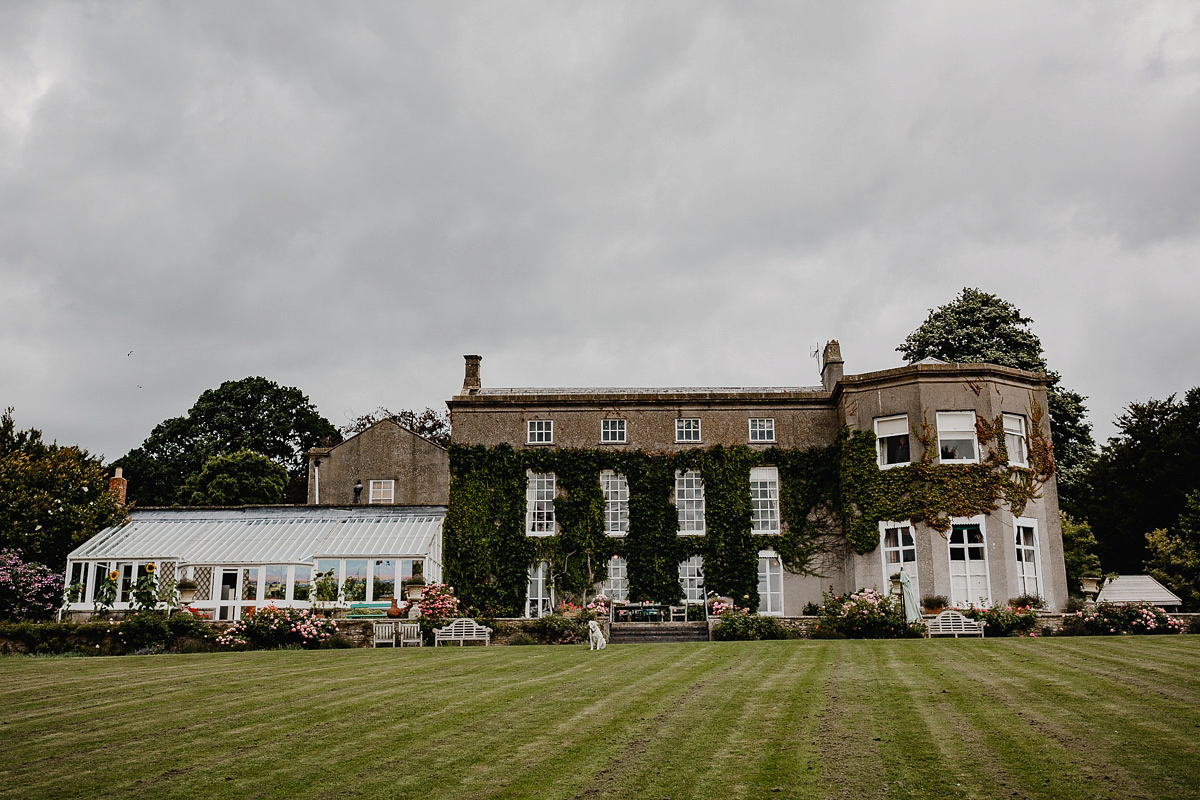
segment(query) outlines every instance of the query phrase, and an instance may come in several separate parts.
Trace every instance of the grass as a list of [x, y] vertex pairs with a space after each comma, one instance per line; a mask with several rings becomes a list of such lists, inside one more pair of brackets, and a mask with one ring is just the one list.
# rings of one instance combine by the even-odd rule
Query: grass
[[595, 654], [581, 646], [265, 652], [110, 658], [0, 658], [0, 797], [88, 797], [673, 798], [1193, 798], [1200, 797], [1200, 635], [1171, 637], [905, 641], [813, 641], [615, 646]]

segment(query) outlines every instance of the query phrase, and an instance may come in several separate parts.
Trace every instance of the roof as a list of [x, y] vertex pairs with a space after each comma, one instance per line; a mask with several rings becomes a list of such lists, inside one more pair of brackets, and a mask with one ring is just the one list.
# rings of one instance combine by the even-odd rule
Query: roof
[[307, 563], [318, 557], [426, 556], [436, 549], [446, 511], [442, 506], [397, 507], [377, 506], [358, 508], [309, 507], [255, 507], [231, 509], [165, 509], [132, 511], [130, 521], [121, 526], [104, 529], [68, 555], [69, 560], [102, 559], [142, 559], [177, 560], [191, 564]]
[[815, 393], [825, 391], [821, 386], [808, 386], [806, 387], [616, 387], [526, 387], [504, 388], [482, 388], [472, 394], [475, 396], [542, 395], [560, 395], [613, 394], [635, 395], [658, 394], [693, 395], [698, 394], [702, 395], [770, 394]]
[[1119, 575], [1105, 582], [1097, 598], [1097, 602], [1108, 602], [1116, 604], [1146, 602], [1162, 606], [1168, 605], [1177, 606], [1182, 604], [1181, 599], [1164, 587], [1150, 575]]

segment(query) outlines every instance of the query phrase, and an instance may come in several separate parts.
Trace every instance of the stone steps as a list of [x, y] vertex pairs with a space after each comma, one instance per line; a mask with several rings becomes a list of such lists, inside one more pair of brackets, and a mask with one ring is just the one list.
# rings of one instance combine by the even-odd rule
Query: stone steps
[[666, 643], [705, 642], [709, 641], [707, 622], [662, 622], [656, 623], [624, 622], [612, 624], [609, 642], [614, 643]]

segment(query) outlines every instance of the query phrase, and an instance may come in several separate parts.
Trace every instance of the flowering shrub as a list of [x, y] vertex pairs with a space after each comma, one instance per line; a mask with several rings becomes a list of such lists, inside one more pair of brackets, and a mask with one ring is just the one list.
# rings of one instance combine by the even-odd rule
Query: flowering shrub
[[897, 599], [884, 595], [873, 589], [861, 589], [846, 596], [826, 596], [815, 631], [815, 635], [867, 639], [919, 637], [925, 627], [919, 623], [910, 625], [906, 622], [901, 604]]
[[29, 620], [50, 618], [59, 607], [63, 592], [63, 578], [44, 565], [34, 562], [26, 562], [16, 550], [0, 550], [0, 619]]
[[290, 645], [299, 645], [306, 648], [316, 648], [336, 634], [336, 621], [315, 614], [311, 611], [271, 606], [265, 606], [249, 617], [239, 620], [215, 638], [218, 645], [234, 649], [269, 649]]
[[752, 641], [797, 638], [798, 634], [785, 626], [775, 617], [751, 615], [740, 609], [738, 610], [727, 610], [720, 615], [720, 619], [713, 629], [713, 639], [720, 641]]
[[449, 618], [459, 615], [459, 606], [452, 587], [442, 583], [427, 584], [418, 605], [423, 616], [435, 618]]
[[1064, 617], [1062, 633], [1066, 635], [1111, 635], [1134, 634], [1145, 635], [1183, 633], [1183, 624], [1169, 617], [1163, 609], [1147, 603], [1119, 605], [1101, 603], [1092, 611], [1080, 611]]
[[586, 610], [592, 613], [595, 618], [603, 618], [609, 616], [610, 600], [605, 594], [600, 594], [587, 604]]
[[721, 600], [714, 600], [711, 606], [711, 614], [714, 616], [723, 617], [727, 614], [738, 614], [745, 615], [749, 614], [749, 609], [738, 607], [731, 603], [727, 603]]
[[984, 633], [986, 637], [1002, 637], [1014, 635], [1025, 636], [1036, 636], [1035, 629], [1039, 620], [1036, 612], [1032, 607], [1008, 605], [1004, 606], [996, 606], [986, 609], [972, 607], [952, 609], [971, 619], [985, 621]]

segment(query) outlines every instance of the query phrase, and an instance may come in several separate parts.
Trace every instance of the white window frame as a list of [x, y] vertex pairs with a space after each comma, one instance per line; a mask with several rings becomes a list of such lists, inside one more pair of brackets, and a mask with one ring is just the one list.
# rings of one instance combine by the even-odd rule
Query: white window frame
[[608, 560], [606, 576], [602, 586], [602, 591], [609, 599], [610, 603], [623, 603], [628, 601], [628, 588], [627, 561], [622, 557], [614, 555]]
[[[938, 446], [938, 454], [940, 463], [947, 464], [967, 464], [979, 462], [980, 449], [976, 429], [976, 413], [972, 411], [951, 411], [947, 412], [937, 412]], [[964, 441], [968, 439], [972, 442], [973, 455], [969, 458], [942, 458], [942, 439], [949, 441]]]
[[603, 470], [600, 474], [600, 481], [601, 489], [605, 499], [605, 533], [610, 536], [617, 537], [623, 537], [628, 534], [629, 512], [629, 495], [628, 484], [625, 476], [612, 470]]
[[536, 473], [529, 471], [527, 475], [527, 501], [526, 532], [528, 536], [540, 537], [553, 536], [557, 532], [554, 502], [556, 491], [556, 477], [554, 472]]
[[[1036, 595], [1048, 603], [1044, 592], [1044, 583], [1042, 579], [1042, 564], [1040, 556], [1040, 539], [1037, 520], [1032, 518], [1014, 518], [1014, 542], [1017, 565], [1016, 570], [1018, 589], [1017, 595]], [[1027, 537], [1032, 539], [1032, 543], [1022, 542], [1023, 532], [1027, 532]], [[1027, 565], [1031, 565], [1033, 573], [1030, 577]], [[1033, 583], [1032, 591], [1029, 585], [1031, 579]]]
[[[971, 606], [976, 608], [981, 602], [983, 607], [991, 606], [992, 590], [990, 578], [990, 563], [984, 515], [968, 518], [952, 518], [952, 526], [947, 536], [948, 555], [950, 568], [951, 600], [952, 605], [959, 607]], [[960, 527], [964, 528], [976, 526], [981, 536], [981, 543], [970, 543], [965, 532], [962, 544], [956, 544], [954, 540]], [[986, 597], [971, 597], [972, 592], [971, 587], [972, 579], [978, 579], [982, 574], [983, 586], [986, 590]], [[965, 551], [965, 558], [956, 562], [964, 565], [963, 575], [955, 575], [954, 549], [962, 547]], [[971, 563], [980, 564], [979, 559], [970, 559], [971, 549], [981, 547], [983, 556], [981, 571], [971, 569]]]
[[1027, 426], [1025, 417], [1021, 415], [1004, 413], [1003, 420], [1005, 443], [1008, 455], [1008, 462], [1010, 466], [1029, 468], [1029, 458]]
[[679, 580], [684, 593], [684, 603], [691, 605], [702, 605], [705, 601], [703, 562], [703, 556], [695, 555], [679, 563], [678, 568]]
[[676, 418], [675, 423], [675, 443], [698, 443], [702, 441], [702, 430], [700, 418]]
[[[912, 583], [914, 592], [920, 598], [916, 546], [915, 528], [910, 521], [880, 521], [879, 526], [883, 586], [890, 586], [891, 576], [902, 571], [908, 575]], [[895, 531], [894, 543], [889, 542], [889, 531]], [[912, 544], [904, 544], [905, 534]], [[910, 555], [911, 559], [904, 558]]]
[[[878, 418], [874, 420], [874, 430], [877, 442], [877, 463], [881, 470], [910, 465], [912, 456], [912, 437], [906, 414]], [[897, 437], [902, 435], [907, 439], [907, 445], [909, 453], [909, 459], [902, 462], [886, 463], [887, 448], [885, 440]], [[903, 433], [896, 432], [903, 428]]]
[[527, 420], [527, 444], [553, 444], [553, 420], [541, 419]]
[[381, 480], [371, 479], [369, 483], [368, 504], [394, 504], [394, 480]]
[[675, 490], [675, 504], [677, 508], [680, 535], [704, 535], [706, 531], [705, 500], [703, 476], [699, 470], [677, 470], [675, 474], [676, 481]]
[[606, 444], [622, 444], [627, 442], [627, 421], [621, 417], [616, 419], [603, 419], [601, 422], [601, 443]]
[[759, 608], [757, 613], [761, 616], [784, 616], [783, 568], [781, 558], [772, 550], [761, 550], [758, 554], [758, 578]]
[[527, 593], [525, 608], [525, 618], [539, 618], [553, 613], [555, 608], [554, 593], [554, 588], [550, 573], [549, 563], [543, 560], [529, 567]]
[[775, 431], [774, 418], [750, 418], [748, 422], [748, 434], [750, 443], [772, 443], [776, 441]]
[[751, 468], [749, 480], [752, 512], [752, 533], [761, 534], [781, 534], [779, 492], [779, 480], [778, 469], [773, 466]]

